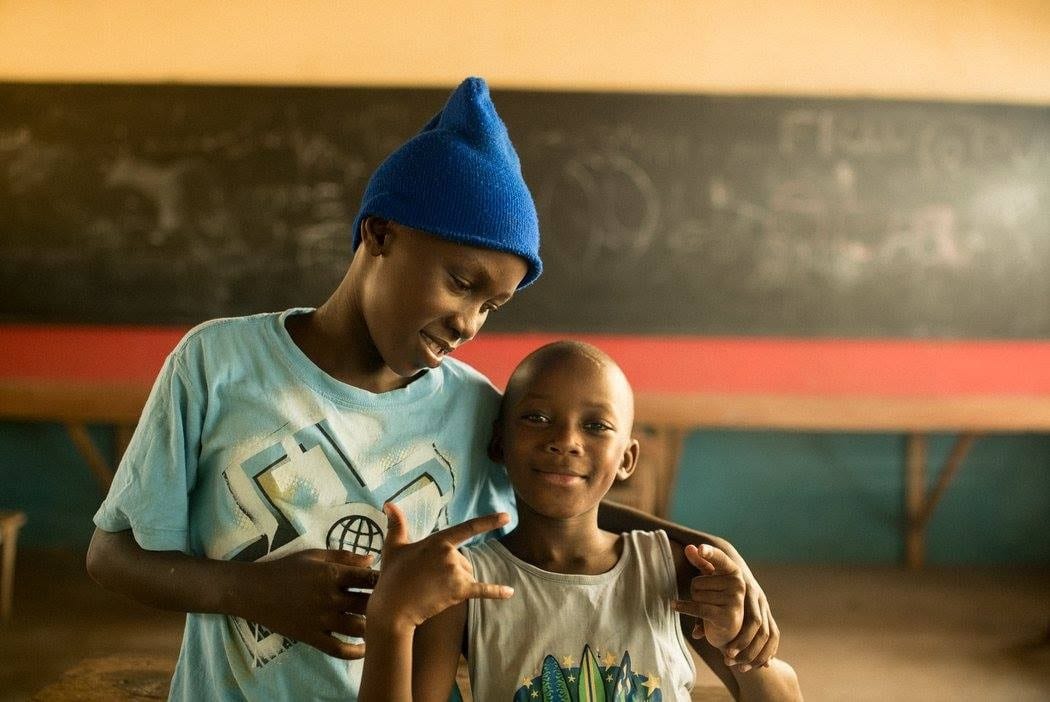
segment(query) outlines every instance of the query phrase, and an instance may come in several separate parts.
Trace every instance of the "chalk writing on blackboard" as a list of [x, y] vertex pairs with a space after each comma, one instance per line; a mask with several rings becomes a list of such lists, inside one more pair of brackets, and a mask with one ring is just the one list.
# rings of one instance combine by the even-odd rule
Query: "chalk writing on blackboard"
[[[559, 93], [493, 92], [520, 154], [541, 215], [545, 276], [489, 322], [488, 329], [673, 334], [766, 334], [816, 336], [1050, 337], [1050, 107], [832, 99]], [[244, 87], [239, 86], [0, 84], [0, 320], [172, 324], [322, 301], [344, 271], [351, 255], [349, 230], [368, 176], [385, 155], [417, 130], [442, 105], [443, 90]]]

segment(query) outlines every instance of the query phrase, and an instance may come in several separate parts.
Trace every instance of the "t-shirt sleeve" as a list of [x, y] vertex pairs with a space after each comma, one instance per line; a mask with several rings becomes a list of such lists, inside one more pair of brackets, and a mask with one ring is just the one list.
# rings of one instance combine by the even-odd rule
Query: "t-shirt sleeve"
[[484, 533], [472, 539], [467, 543], [479, 543], [490, 538], [498, 538], [506, 535], [516, 526], [517, 514], [514, 492], [505, 467], [490, 460], [487, 450], [492, 430], [492, 423], [499, 410], [500, 394], [485, 381], [476, 389], [477, 399], [474, 430], [476, 438], [473, 450], [470, 469], [473, 482], [469, 489], [474, 491], [474, 511], [463, 518], [482, 516], [497, 512], [507, 512], [511, 519], [503, 528]]
[[94, 518], [95, 525], [103, 530], [113, 532], [131, 529], [138, 544], [146, 550], [189, 552], [188, 495], [195, 482], [203, 419], [202, 392], [193, 386], [183, 365], [179, 348], [167, 359], [152, 389], [139, 422], [118, 469], [108, 494]]
[[469, 543], [476, 543], [492, 538], [499, 538], [506, 535], [515, 528], [517, 521], [517, 513], [514, 492], [505, 468], [501, 465], [489, 461], [487, 456], [478, 460], [484, 471], [479, 491], [477, 516], [482, 516], [498, 512], [507, 512], [510, 516], [510, 522], [500, 529], [487, 532], [472, 539]]

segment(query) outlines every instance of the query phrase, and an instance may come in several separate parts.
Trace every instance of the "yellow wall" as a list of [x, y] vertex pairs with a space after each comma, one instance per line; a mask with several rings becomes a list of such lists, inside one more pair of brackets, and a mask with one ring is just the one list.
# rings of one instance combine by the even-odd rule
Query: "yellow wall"
[[468, 74], [482, 74], [498, 87], [856, 95], [1050, 103], [1050, 2], [1045, 0], [859, 0], [838, 2], [811, 0], [708, 0], [696, 2], [493, 0], [454, 3], [387, 0], [355, 2], [330, 0], [0, 0], [0, 80], [140, 81], [448, 85]]

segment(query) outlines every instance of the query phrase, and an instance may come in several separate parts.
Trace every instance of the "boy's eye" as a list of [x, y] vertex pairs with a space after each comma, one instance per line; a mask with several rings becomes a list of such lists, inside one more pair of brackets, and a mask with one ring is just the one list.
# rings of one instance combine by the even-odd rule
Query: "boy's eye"
[[613, 427], [603, 422], [590, 422], [585, 425], [585, 429], [592, 432], [599, 433], [610, 431], [613, 431]]
[[522, 419], [529, 423], [540, 424], [549, 424], [549, 419], [545, 415], [538, 413], [527, 413], [522, 416]]
[[472, 289], [472, 285], [470, 281], [456, 274], [450, 274], [451, 281], [454, 288], [460, 291], [469, 291]]

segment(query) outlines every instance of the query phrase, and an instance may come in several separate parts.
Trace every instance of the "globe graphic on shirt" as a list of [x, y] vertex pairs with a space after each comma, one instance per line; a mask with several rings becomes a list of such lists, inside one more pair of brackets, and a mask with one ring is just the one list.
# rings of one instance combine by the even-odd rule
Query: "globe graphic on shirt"
[[359, 515], [350, 515], [340, 519], [333, 524], [327, 535], [327, 548], [349, 551], [363, 556], [372, 555], [376, 558], [372, 565], [377, 565], [380, 558], [383, 544], [383, 533], [378, 524], [370, 518]]

